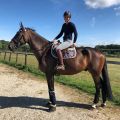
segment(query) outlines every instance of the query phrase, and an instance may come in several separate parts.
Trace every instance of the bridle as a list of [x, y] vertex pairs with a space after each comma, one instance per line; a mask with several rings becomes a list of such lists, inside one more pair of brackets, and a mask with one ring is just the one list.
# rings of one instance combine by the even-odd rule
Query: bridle
[[[18, 33], [22, 35], [17, 39], [18, 40], [14, 39], [11, 41], [16, 45], [14, 46], [19, 47], [21, 45], [26, 44], [26, 42], [25, 37], [23, 33]], [[26, 33], [26, 28], [25, 31]], [[21, 32], [23, 31], [18, 31]], [[22, 40], [22, 41], [21, 42], [21, 40]]]
[[44, 53], [45, 53], [47, 49], [48, 52], [48, 48], [49, 50], [52, 46], [52, 42], [50, 42], [46, 44], [40, 49], [36, 49], [33, 51], [36, 51]]
[[[25, 33], [24, 34], [22, 30], [19, 30], [18, 33], [20, 35], [20, 37], [16, 39], [15, 38], [12, 41], [14, 43], [16, 48], [24, 44], [28, 43], [26, 42], [25, 34], [28, 34], [29, 37], [28, 39], [31, 39], [30, 36], [28, 33], [26, 28], [24, 28], [24, 31]], [[49, 42], [44, 45], [41, 49], [34, 49], [34, 51], [39, 51], [39, 52], [44, 53], [45, 51], [48, 50], [49, 48], [51, 48], [52, 45], [52, 42]], [[19, 33], [19, 32], [21, 32]], [[30, 44], [30, 43], [29, 44]]]

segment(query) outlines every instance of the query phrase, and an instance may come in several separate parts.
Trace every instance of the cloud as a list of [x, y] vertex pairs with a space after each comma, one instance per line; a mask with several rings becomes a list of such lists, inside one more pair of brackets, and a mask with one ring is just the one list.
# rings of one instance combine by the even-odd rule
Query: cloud
[[86, 5], [90, 7], [95, 9], [99, 8], [103, 8], [110, 7], [116, 5], [120, 5], [120, 0], [84, 0]]
[[120, 6], [113, 9], [117, 11], [118, 10], [120, 10]]
[[96, 22], [96, 18], [94, 17], [92, 17], [91, 24], [90, 22], [91, 27], [95, 27]]
[[114, 10], [116, 12], [116, 16], [120, 16], [120, 5], [119, 7], [115, 7]]

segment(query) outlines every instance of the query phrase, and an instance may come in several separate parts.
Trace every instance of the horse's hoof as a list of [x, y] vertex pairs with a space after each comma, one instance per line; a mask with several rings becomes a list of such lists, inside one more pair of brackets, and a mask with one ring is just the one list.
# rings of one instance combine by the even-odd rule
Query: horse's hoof
[[94, 104], [90, 107], [92, 107], [92, 109], [96, 109], [97, 108], [96, 104]]
[[49, 112], [53, 112], [56, 111], [56, 105], [50, 105], [49, 108]]
[[101, 106], [102, 107], [106, 107], [106, 103], [102, 103]]
[[50, 101], [46, 104], [46, 107], [50, 107], [52, 104]]

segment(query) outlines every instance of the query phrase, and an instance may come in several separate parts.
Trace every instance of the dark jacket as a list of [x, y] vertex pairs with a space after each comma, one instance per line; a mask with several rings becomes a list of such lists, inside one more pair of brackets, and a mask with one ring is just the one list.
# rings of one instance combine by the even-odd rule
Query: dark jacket
[[70, 22], [66, 24], [66, 23], [63, 24], [60, 32], [55, 38], [55, 39], [59, 39], [63, 34], [64, 32], [63, 41], [69, 40], [67, 39], [72, 40], [72, 33], [74, 33], [74, 41], [73, 42], [75, 43], [77, 39], [77, 31], [75, 26], [74, 23]]

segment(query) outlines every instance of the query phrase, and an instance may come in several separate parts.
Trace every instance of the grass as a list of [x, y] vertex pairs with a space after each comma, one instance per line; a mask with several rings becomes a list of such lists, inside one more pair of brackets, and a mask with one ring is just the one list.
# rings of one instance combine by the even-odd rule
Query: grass
[[[93, 81], [91, 75], [87, 72], [82, 72], [80, 73], [75, 75], [69, 76], [68, 75], [62, 76], [63, 75], [59, 76], [55, 76], [55, 79], [56, 81], [65, 85], [72, 86], [70, 87], [76, 88], [90, 94], [94, 94], [95, 92], [94, 82]], [[26, 72], [29, 72], [35, 75], [36, 76], [41, 77], [45, 77], [43, 73], [38, 70], [38, 64], [36, 58], [33, 56], [28, 56], [28, 66], [25, 66], [24, 63], [24, 56], [22, 55], [20, 55], [18, 60], [18, 64], [15, 64], [15, 54], [12, 54], [12, 59], [10, 63], [8, 61], [9, 55], [8, 53], [6, 57], [6, 61], [7, 62], [3, 61], [3, 53], [0, 57], [1, 62], [17, 68], [18, 69], [20, 69]], [[114, 102], [116, 105], [120, 105], [120, 65], [115, 65], [109, 64], [108, 67], [109, 75], [112, 89], [114, 97]], [[111, 60], [118, 61], [120, 60], [120, 58], [107, 58], [107, 60]]]
[[[38, 68], [38, 63], [36, 58], [34, 58], [36, 57], [32, 55], [28, 55], [27, 58], [27, 64], [34, 68]], [[25, 61], [25, 56], [21, 54], [19, 54], [18, 57], [17, 65], [18, 64], [24, 65]], [[16, 61], [16, 54], [14, 53], [12, 53], [11, 58], [12, 58], [10, 62], [13, 63], [17, 62]], [[4, 60], [4, 55], [4, 53], [1, 53], [0, 60]], [[5, 60], [8, 61], [9, 61], [9, 55], [11, 54], [7, 53], [6, 55], [6, 59]]]
[[120, 58], [111, 57], [107, 57], [107, 60], [111, 61], [115, 61], [120, 62]]

